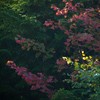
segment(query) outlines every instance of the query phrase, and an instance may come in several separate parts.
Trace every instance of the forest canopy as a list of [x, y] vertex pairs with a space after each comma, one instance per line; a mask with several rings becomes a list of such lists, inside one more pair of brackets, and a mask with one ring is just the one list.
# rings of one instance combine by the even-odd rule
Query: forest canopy
[[41, 100], [99, 100], [100, 96], [100, 48], [100, 1], [98, 0], [0, 0], [0, 99], [3, 100], [34, 100], [32, 99]]

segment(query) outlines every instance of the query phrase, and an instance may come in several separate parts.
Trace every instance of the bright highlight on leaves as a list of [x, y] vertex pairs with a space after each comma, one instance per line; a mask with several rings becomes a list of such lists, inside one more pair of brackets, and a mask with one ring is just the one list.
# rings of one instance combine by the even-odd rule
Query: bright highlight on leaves
[[61, 58], [67, 62], [67, 64], [69, 64], [73, 63], [71, 59], [72, 58], [67, 57], [63, 57]]
[[84, 51], [80, 52], [82, 53], [82, 59], [85, 60], [90, 61], [92, 58], [92, 56], [86, 56], [85, 52]]

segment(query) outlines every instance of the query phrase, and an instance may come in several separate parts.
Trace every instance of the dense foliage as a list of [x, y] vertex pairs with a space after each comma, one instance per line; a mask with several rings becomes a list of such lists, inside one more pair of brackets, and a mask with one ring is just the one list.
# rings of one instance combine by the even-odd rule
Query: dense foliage
[[[100, 39], [100, 10], [99, 6], [100, 2], [99, 0], [56, 0], [58, 1], [50, 0], [1, 0], [0, 3], [0, 62], [0, 98], [12, 100], [31, 100], [35, 99], [38, 100], [69, 100], [99, 100], [100, 96], [100, 83], [99, 85], [100, 79]], [[20, 67], [24, 65], [26, 67]]]

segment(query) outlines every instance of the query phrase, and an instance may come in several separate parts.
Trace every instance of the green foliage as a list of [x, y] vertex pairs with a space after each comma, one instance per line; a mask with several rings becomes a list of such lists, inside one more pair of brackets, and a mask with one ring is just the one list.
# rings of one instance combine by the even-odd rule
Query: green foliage
[[72, 91], [68, 90], [66, 90], [62, 88], [63, 89], [59, 89], [53, 96], [51, 100], [81, 100], [73, 94]]
[[[92, 56], [85, 56], [84, 51], [82, 51], [83, 59], [83, 61], [86, 61], [82, 63], [81, 61], [81, 63], [77, 61], [73, 62], [74, 68], [74, 72], [72, 72], [70, 76], [72, 78], [70, 79], [65, 79], [64, 82], [66, 81], [68, 83], [72, 84], [72, 90], [77, 91], [81, 90], [80, 91], [80, 97], [86, 99], [86, 95], [87, 96], [87, 100], [100, 100], [98, 99], [100, 95], [100, 89], [99, 91], [100, 86], [99, 81], [100, 83], [100, 67], [99, 63], [98, 65], [99, 61], [98, 59], [93, 60]], [[68, 63], [68, 60], [67, 61]]]
[[7, 61], [12, 58], [12, 55], [10, 51], [6, 49], [0, 49], [0, 63], [1, 67], [4, 66]]
[[[56, 71], [54, 67], [55, 65], [56, 59], [62, 56], [62, 55], [66, 55], [66, 52], [63, 41], [64, 42], [66, 38], [62, 31], [56, 30], [51, 30], [43, 26], [45, 20], [49, 19], [53, 19], [57, 21], [57, 19], [61, 19], [60, 20], [64, 26], [64, 23], [66, 27], [69, 27], [65, 19], [60, 17], [58, 18], [55, 15], [54, 17], [54, 13], [51, 9], [50, 11], [50, 7], [52, 4], [56, 4], [59, 6], [63, 7], [63, 4], [61, 4], [61, 0], [0, 0], [0, 93], [6, 95], [8, 95], [7, 94], [11, 96], [11, 94], [16, 95], [19, 93], [19, 97], [18, 100], [26, 100], [30, 99], [37, 97], [42, 100], [46, 100], [44, 95], [43, 93], [44, 98], [38, 96], [43, 94], [36, 92], [34, 92], [30, 93], [26, 84], [20, 79], [12, 71], [7, 68], [5, 64], [6, 64], [7, 60], [12, 59], [19, 65], [24, 65], [27, 67], [28, 65], [32, 72], [38, 72], [36, 71], [42, 72], [45, 74], [52, 74], [60, 78]], [[72, 80], [68, 80], [73, 86], [72, 90], [71, 91], [63, 89], [58, 90], [54, 95], [52, 99], [53, 100], [66, 100], [66, 98], [69, 100], [74, 100], [72, 99], [78, 100], [79, 99], [75, 96], [77, 95], [82, 98], [85, 99], [85, 95], [86, 97], [88, 95], [90, 100], [99, 100], [100, 91], [98, 88], [100, 79], [99, 75], [100, 71], [99, 66], [98, 67], [90, 66], [92, 62], [89, 62], [89, 67], [85, 64], [82, 63], [71, 65], [75, 67], [75, 70], [79, 70], [80, 74], [74, 76], [80, 80], [77, 82], [73, 82]], [[21, 50], [20, 46], [17, 44], [15, 44], [15, 40], [14, 39], [17, 34], [21, 34], [24, 37], [32, 39], [36, 41], [35, 46], [33, 44], [33, 49], [28, 49], [28, 51]], [[86, 7], [97, 6], [99, 1], [95, 0], [73, 0], [76, 2], [82, 2], [86, 5], [82, 8]], [[73, 58], [77, 56], [77, 54], [73, 55], [73, 49], [71, 55]], [[56, 83], [57, 88], [56, 89], [61, 86], [63, 86], [61, 82], [59, 85], [59, 87]], [[53, 55], [51, 54], [54, 50], [52, 49], [55, 49], [55, 54]], [[45, 58], [45, 62], [43, 59], [44, 53], [46, 55]], [[80, 30], [76, 30], [77, 32], [80, 31], [84, 31], [79, 29]], [[91, 70], [85, 69], [87, 68], [91, 68]], [[35, 51], [36, 48], [37, 52], [33, 52]], [[14, 98], [13, 100], [17, 99], [18, 98]], [[80, 22], [76, 24], [81, 24]], [[60, 81], [63, 79], [61, 77]], [[97, 35], [98, 39], [100, 38]], [[42, 54], [43, 56], [39, 56]], [[94, 33], [95, 35], [95, 32], [91, 32]], [[47, 96], [46, 99], [48, 100]], [[77, 94], [80, 93], [80, 95]], [[70, 14], [69, 17], [71, 16]], [[42, 53], [40, 52], [43, 51]], [[73, 92], [76, 91], [78, 92]]]
[[[56, 1], [52, 0], [0, 0], [0, 95], [3, 94], [5, 99], [7, 95], [8, 99], [26, 100], [26, 98], [30, 99], [31, 100], [33, 97], [33, 99], [37, 97], [37, 100], [41, 98], [41, 100], [44, 98], [48, 100], [48, 99], [45, 93], [43, 96], [39, 96], [39, 94], [42, 95], [41, 93], [35, 92], [35, 93], [28, 91], [27, 87], [21, 79], [17, 79], [18, 77], [11, 71], [7, 68], [6, 64], [7, 60], [11, 60], [13, 59], [18, 64], [23, 66], [25, 65], [26, 67], [29, 66], [29, 70], [30, 68], [33, 73], [40, 72], [42, 71], [44, 74], [52, 74], [52, 72], [56, 72], [52, 70], [55, 62], [54, 59], [57, 59], [50, 56], [53, 56], [50, 54], [53, 50], [52, 48], [56, 47], [56, 44], [54, 44], [55, 40], [54, 36], [53, 31], [46, 29], [43, 25], [44, 21], [50, 17], [51, 18], [55, 18], [52, 16], [53, 12], [50, 9], [51, 4], [55, 2], [56, 4]], [[33, 50], [27, 51], [21, 50], [20, 46], [19, 45], [15, 43], [15, 37], [18, 33], [19, 34], [23, 36], [34, 40], [37, 41], [40, 52], [37, 52], [37, 57], [40, 54], [42, 50], [40, 50], [42, 48], [46, 48], [47, 52], [46, 52], [46, 61], [43, 62], [43, 57], [38, 57], [38, 58], [35, 56], [36, 54]], [[10, 98], [14, 95], [18, 97], [19, 98]], [[51, 60], [47, 60], [49, 57], [50, 59]], [[41, 44], [43, 45], [39, 45], [39, 43]], [[8, 76], [10, 75], [11, 77]], [[24, 94], [25, 92], [25, 96]]]

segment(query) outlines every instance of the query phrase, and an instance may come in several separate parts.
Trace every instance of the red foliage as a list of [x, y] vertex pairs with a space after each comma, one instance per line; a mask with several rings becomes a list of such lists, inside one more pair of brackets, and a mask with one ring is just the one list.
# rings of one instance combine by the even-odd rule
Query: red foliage
[[65, 7], [62, 9], [58, 8], [56, 5], [52, 5], [51, 7], [55, 12], [56, 10], [56, 16], [64, 15], [65, 19], [67, 16], [68, 12], [72, 11], [76, 12], [78, 7], [79, 7], [83, 4], [79, 3], [78, 3], [74, 5], [73, 6], [72, 0], [70, 0], [68, 3], [66, 0], [62, 0], [63, 3], [65, 3]]
[[56, 68], [57, 67], [58, 72], [60, 72], [65, 69], [68, 68], [68, 65], [65, 60], [61, 59], [57, 59], [56, 64], [57, 64]]
[[17, 40], [16, 38], [16, 43], [20, 44], [25, 43], [26, 39], [25, 38], [21, 38], [20, 36], [21, 40]]
[[54, 30], [54, 29], [58, 28], [62, 30], [65, 30], [65, 27], [61, 25], [61, 22], [59, 21], [57, 22], [49, 20], [50, 21], [45, 21], [44, 25], [47, 27], [49, 27]]
[[[97, 9], [91, 8], [85, 8], [87, 9], [82, 8], [83, 4], [82, 3], [78, 3], [74, 4], [73, 0], [65, 1], [67, 0], [62, 0], [62, 2], [66, 5], [61, 9], [59, 8], [55, 5], [54, 5], [51, 7], [55, 12], [56, 16], [64, 16], [63, 21], [59, 19], [58, 22], [50, 21], [51, 22], [47, 21], [45, 22], [48, 23], [53, 22], [53, 23], [49, 25], [43, 24], [46, 26], [52, 28], [50, 29], [54, 29], [58, 28], [62, 30], [67, 36], [67, 38], [65, 42], [66, 48], [66, 50], [70, 51], [71, 48], [73, 48], [77, 51], [79, 51], [78, 48], [83, 49], [83, 48], [87, 48], [91, 50], [91, 49], [97, 52], [100, 50], [100, 43], [99, 39], [100, 35], [99, 31], [100, 25], [100, 21], [98, 17], [98, 13], [99, 13]], [[67, 24], [67, 28], [66, 26]]]
[[22, 77], [22, 79], [24, 79], [27, 83], [27, 84], [31, 85], [31, 90], [37, 90], [38, 89], [42, 92], [47, 93], [49, 97], [52, 95], [53, 91], [49, 89], [50, 85], [50, 83], [56, 82], [55, 81], [55, 80], [53, 76], [51, 76], [45, 77], [44, 74], [41, 73], [33, 74], [32, 73], [28, 71], [28, 69], [24, 67], [20, 67], [16, 65], [13, 61], [9, 61], [8, 60], [7, 65], [11, 67], [10, 68], [15, 70], [18, 75]]

